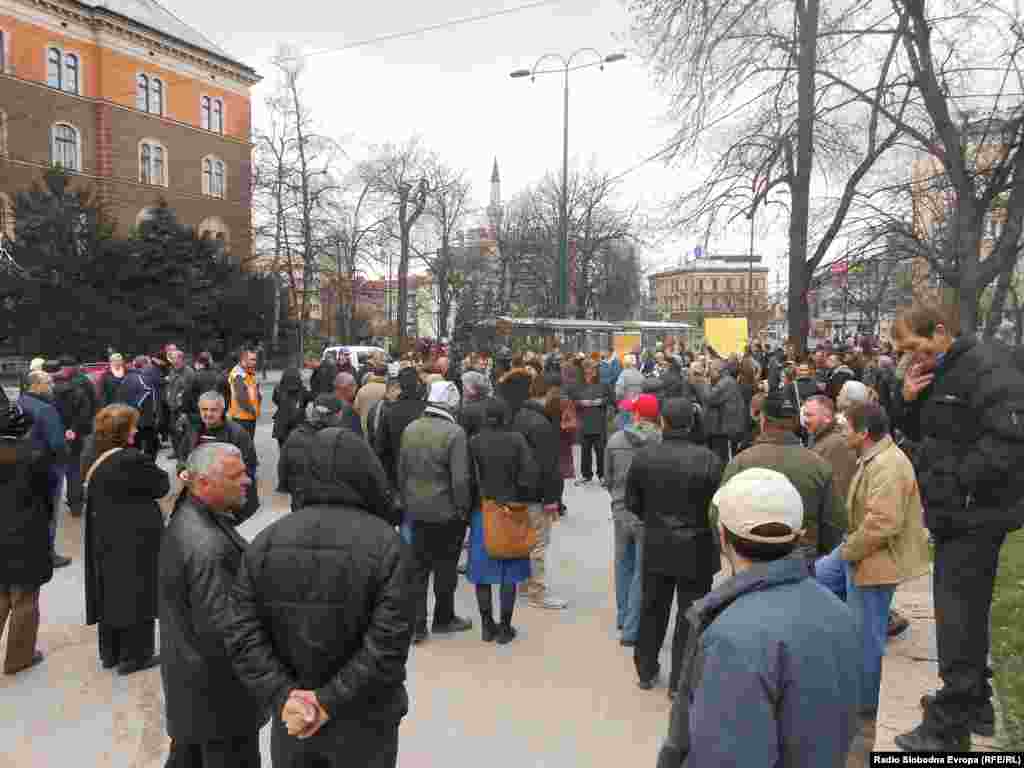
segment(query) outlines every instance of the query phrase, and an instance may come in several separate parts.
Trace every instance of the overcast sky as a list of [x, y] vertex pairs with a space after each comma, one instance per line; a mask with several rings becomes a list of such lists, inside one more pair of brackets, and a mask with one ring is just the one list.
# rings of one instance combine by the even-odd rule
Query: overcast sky
[[[350, 50], [309, 56], [303, 87], [322, 133], [348, 140], [348, 149], [358, 157], [367, 145], [401, 141], [416, 134], [452, 166], [467, 170], [477, 204], [487, 205], [492, 161], [498, 157], [504, 199], [561, 166], [562, 124], [562, 89], [559, 75], [540, 76], [536, 82], [508, 77], [511, 70], [531, 67], [541, 54], [593, 47], [605, 54], [621, 51], [631, 55], [627, 60], [574, 73], [570, 78], [570, 162], [620, 174], [664, 146], [673, 129], [664, 119], [666, 99], [654, 86], [646, 66], [632, 52], [628, 14], [620, 0], [561, 0], [546, 6]], [[292, 0], [268, 13], [255, 10], [264, 6], [240, 0], [165, 0], [178, 15], [267, 78], [254, 91], [254, 115], [258, 125], [262, 102], [276, 80], [268, 61], [279, 43], [295, 44], [305, 50], [320, 50], [455, 19], [523, 5], [528, 0], [440, 0], [415, 4], [402, 0], [378, 0], [368, 3]], [[684, 172], [653, 162], [625, 177], [620, 191], [623, 204], [638, 202], [652, 215], [686, 183]], [[643, 254], [652, 268], [676, 262], [681, 252], [698, 243], [694, 237]], [[743, 252], [747, 237], [738, 231], [722, 249]]]

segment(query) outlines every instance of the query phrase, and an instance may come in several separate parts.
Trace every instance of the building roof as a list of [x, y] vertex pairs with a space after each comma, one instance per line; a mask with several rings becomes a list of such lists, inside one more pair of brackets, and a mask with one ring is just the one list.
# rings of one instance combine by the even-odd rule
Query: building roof
[[152, 30], [202, 50], [251, 70], [248, 66], [243, 64], [193, 27], [187, 24], [168, 9], [155, 0], [82, 0], [83, 4], [124, 17]]
[[[729, 264], [700, 263], [667, 270], [649, 275], [650, 280], [684, 274], [709, 273], [747, 273], [751, 271], [751, 267], [747, 265]], [[769, 273], [771, 268], [762, 266], [753, 266], [752, 271], [758, 273]]]

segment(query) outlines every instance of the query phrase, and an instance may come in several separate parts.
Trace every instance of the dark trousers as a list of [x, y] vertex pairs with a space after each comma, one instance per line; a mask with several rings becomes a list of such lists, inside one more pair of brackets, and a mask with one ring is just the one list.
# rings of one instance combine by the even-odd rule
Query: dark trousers
[[103, 665], [110, 666], [123, 662], [144, 661], [153, 656], [155, 651], [155, 620], [149, 620], [127, 627], [115, 627], [102, 623], [98, 624], [98, 638], [99, 654]]
[[398, 752], [398, 723], [379, 723], [348, 720], [328, 723], [312, 737], [302, 740], [289, 736], [279, 717], [274, 716], [271, 735], [271, 751], [273, 768], [372, 768], [396, 768]]
[[649, 680], [660, 672], [659, 657], [667, 629], [674, 595], [676, 599], [677, 610], [672, 647], [672, 666], [669, 681], [670, 691], [677, 688], [681, 671], [680, 667], [689, 635], [689, 623], [684, 615], [693, 603], [706, 595], [711, 590], [712, 580], [709, 576], [704, 582], [681, 580], [673, 575], [652, 572], [645, 569], [642, 576], [642, 592], [641, 615], [637, 643], [634, 650], [634, 662], [640, 680]]
[[581, 469], [583, 478], [590, 481], [593, 477], [592, 460], [596, 465], [596, 473], [599, 479], [603, 478], [604, 468], [605, 434], [583, 434], [581, 438]]
[[990, 641], [990, 612], [1000, 549], [1006, 537], [1006, 528], [981, 527], [968, 531], [948, 532], [932, 531], [935, 542], [933, 586], [939, 673], [944, 685], [937, 693], [935, 705], [929, 708], [927, 718], [934, 726], [955, 736], [966, 734], [968, 717], [992, 697], [992, 689], [989, 683], [992, 673], [988, 665]]
[[156, 426], [147, 426], [145, 427], [139, 427], [135, 440], [135, 444], [138, 449], [144, 453], [155, 459], [159, 450], [159, 442]]
[[30, 666], [35, 650], [40, 620], [39, 601], [40, 592], [38, 587], [0, 585], [0, 638], [7, 626], [7, 646], [4, 670], [5, 674], [13, 674]]
[[80, 462], [83, 437], [69, 444], [70, 454], [68, 462], [64, 467], [65, 480], [66, 486], [65, 493], [69, 508], [76, 514], [80, 513], [83, 499], [83, 487]]
[[728, 464], [736, 454], [737, 450], [737, 441], [733, 440], [727, 436], [723, 435], [713, 435], [708, 438], [709, 449], [713, 452], [722, 460], [723, 464]]
[[242, 736], [232, 736], [216, 741], [183, 744], [172, 740], [169, 756], [164, 768], [260, 768], [261, 760], [259, 730]]
[[412, 522], [413, 582], [414, 627], [425, 631], [427, 624], [427, 603], [428, 581], [432, 571], [434, 579], [433, 585], [435, 600], [433, 620], [435, 625], [448, 624], [454, 617], [454, 595], [457, 583], [457, 567], [467, 524], [459, 519], [442, 523]]

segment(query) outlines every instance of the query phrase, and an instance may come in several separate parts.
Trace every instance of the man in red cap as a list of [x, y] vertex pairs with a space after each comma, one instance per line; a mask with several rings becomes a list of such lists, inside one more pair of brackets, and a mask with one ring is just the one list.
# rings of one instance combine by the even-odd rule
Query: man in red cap
[[632, 423], [617, 432], [610, 438], [605, 453], [605, 468], [603, 483], [610, 493], [614, 524], [617, 627], [621, 632], [620, 644], [625, 647], [635, 647], [638, 636], [641, 612], [641, 569], [644, 529], [641, 521], [626, 505], [627, 479], [634, 456], [640, 449], [661, 442], [661, 431], [658, 425], [659, 409], [657, 398], [650, 394], [643, 394], [634, 399], [622, 401], [619, 405], [620, 411], [632, 413]]

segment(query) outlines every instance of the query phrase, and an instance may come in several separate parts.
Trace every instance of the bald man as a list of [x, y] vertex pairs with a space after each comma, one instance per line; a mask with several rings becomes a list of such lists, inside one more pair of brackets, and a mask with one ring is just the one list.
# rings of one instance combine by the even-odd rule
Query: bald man
[[341, 417], [341, 426], [347, 427], [360, 436], [363, 436], [362, 422], [354, 407], [357, 387], [354, 376], [347, 372], [338, 373], [335, 379], [334, 392], [335, 396], [343, 405]]

